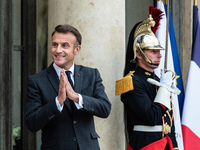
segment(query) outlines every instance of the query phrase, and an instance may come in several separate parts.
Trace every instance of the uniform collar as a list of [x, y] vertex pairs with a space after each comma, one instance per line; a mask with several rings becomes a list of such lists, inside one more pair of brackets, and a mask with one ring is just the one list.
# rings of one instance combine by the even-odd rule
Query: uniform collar
[[151, 77], [155, 76], [154, 72], [151, 72], [144, 69], [139, 66], [136, 68], [136, 71], [149, 77]]

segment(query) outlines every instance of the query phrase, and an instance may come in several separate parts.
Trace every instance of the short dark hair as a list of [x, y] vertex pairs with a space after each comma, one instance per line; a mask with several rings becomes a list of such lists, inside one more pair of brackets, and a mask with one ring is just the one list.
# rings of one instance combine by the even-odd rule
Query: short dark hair
[[77, 40], [76, 44], [75, 42], [75, 47], [79, 45], [81, 45], [82, 37], [79, 31], [74, 27], [68, 24], [62, 24], [64, 25], [59, 25], [55, 27], [55, 30], [52, 34], [52, 38], [53, 36], [55, 33], [55, 32], [62, 33], [66, 33], [70, 32], [74, 34]]

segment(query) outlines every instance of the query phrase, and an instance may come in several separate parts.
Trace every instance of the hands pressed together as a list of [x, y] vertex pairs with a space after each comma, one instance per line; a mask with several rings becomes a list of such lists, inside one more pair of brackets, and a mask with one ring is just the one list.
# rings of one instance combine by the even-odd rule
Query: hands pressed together
[[58, 101], [60, 104], [61, 105], [63, 104], [67, 97], [71, 100], [72, 100], [77, 103], [79, 102], [79, 98], [78, 94], [74, 91], [70, 83], [69, 82], [69, 81], [65, 72], [63, 68], [61, 71], [60, 78], [59, 90], [58, 97], [57, 96]]

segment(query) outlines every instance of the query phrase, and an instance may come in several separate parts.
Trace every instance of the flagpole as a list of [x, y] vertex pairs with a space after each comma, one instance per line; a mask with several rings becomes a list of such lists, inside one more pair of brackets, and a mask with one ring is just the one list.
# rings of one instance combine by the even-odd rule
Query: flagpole
[[197, 6], [197, 0], [194, 0], [194, 6]]
[[169, 23], [169, 0], [165, 0], [165, 4], [167, 5], [167, 14], [166, 27], [166, 42], [165, 49], [166, 47], [165, 52], [165, 56], [164, 69], [167, 69], [167, 65], [168, 51], [168, 37]]

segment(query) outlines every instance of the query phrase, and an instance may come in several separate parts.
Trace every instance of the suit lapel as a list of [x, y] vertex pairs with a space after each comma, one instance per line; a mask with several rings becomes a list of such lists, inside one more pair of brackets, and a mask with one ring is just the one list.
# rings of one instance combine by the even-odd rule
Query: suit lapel
[[77, 65], [75, 65], [74, 76], [74, 89], [76, 93], [80, 93], [81, 94], [82, 81], [83, 75], [81, 71], [80, 72], [81, 66]]
[[55, 70], [53, 66], [53, 62], [48, 68], [47, 70], [48, 74], [47, 75], [50, 82], [58, 94], [59, 88], [59, 79]]

